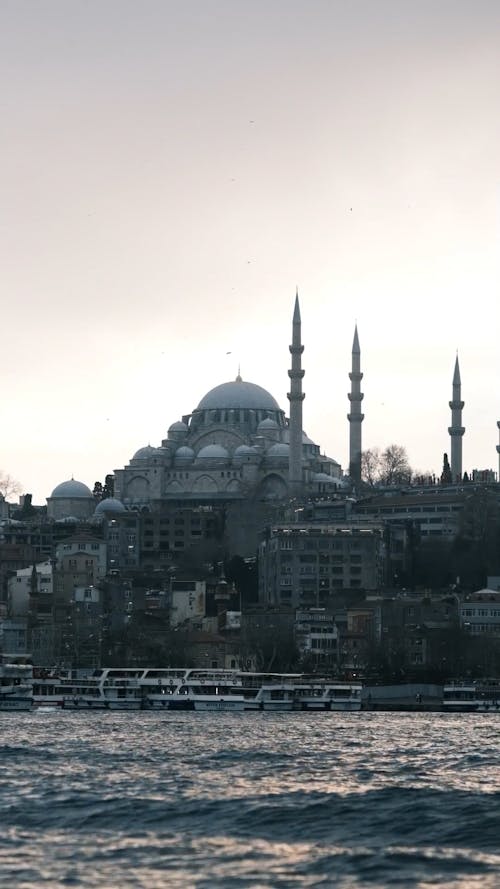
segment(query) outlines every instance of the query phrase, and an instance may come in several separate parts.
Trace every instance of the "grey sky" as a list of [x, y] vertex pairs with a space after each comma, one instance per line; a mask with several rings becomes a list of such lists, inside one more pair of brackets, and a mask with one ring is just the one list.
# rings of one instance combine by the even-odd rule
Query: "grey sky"
[[1, 163], [0, 242], [3, 324], [0, 467], [14, 475], [41, 501], [56, 483], [72, 474], [89, 484], [126, 461], [141, 444], [159, 443], [170, 423], [194, 408], [207, 389], [236, 375], [239, 360], [243, 377], [267, 387], [285, 409], [294, 289], [299, 285], [305, 346], [304, 423], [309, 434], [346, 467], [348, 454], [347, 397], [354, 319], [358, 319], [365, 398], [364, 446], [405, 443], [414, 467], [439, 471], [448, 440], [452, 372], [458, 347], [465, 404], [464, 469], [496, 467], [497, 421], [500, 417], [498, 335], [500, 168], [500, 5], [495, 2], [209, 2], [59, 2], [0, 0]]

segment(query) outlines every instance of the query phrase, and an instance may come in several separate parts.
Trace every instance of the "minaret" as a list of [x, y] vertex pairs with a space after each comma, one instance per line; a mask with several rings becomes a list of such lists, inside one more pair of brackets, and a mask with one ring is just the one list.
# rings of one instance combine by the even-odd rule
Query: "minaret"
[[289, 427], [290, 431], [289, 450], [289, 481], [291, 493], [300, 494], [303, 480], [302, 473], [302, 403], [305, 396], [302, 392], [302, 380], [304, 373], [301, 367], [301, 358], [304, 348], [301, 343], [301, 321], [298, 295], [297, 291], [296, 296], [293, 318], [292, 344], [289, 348], [292, 358], [292, 366], [288, 373], [291, 382], [288, 397], [290, 404], [290, 412]]
[[496, 447], [496, 450], [499, 455], [499, 466], [498, 477], [498, 481], [500, 481], [500, 421], [497, 421], [497, 426], [499, 430], [499, 443]]
[[355, 483], [361, 482], [361, 458], [362, 444], [361, 425], [365, 415], [361, 413], [361, 403], [364, 397], [359, 387], [364, 374], [360, 372], [360, 349], [357, 328], [356, 324], [352, 349], [352, 369], [349, 375], [351, 382], [351, 391], [348, 395], [351, 406], [351, 411], [347, 416], [350, 425], [349, 446], [349, 475]]
[[451, 419], [452, 424], [448, 429], [451, 440], [451, 468], [452, 482], [455, 483], [462, 481], [462, 438], [466, 429], [462, 425], [462, 410], [465, 404], [461, 399], [461, 383], [458, 356], [457, 354], [455, 365], [453, 380], [452, 395], [452, 399], [449, 403], [452, 412]]

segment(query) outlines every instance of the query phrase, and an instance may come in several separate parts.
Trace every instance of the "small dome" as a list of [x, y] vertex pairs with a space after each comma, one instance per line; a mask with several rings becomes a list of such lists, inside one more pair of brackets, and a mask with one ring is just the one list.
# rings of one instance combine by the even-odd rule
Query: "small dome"
[[52, 490], [51, 498], [69, 499], [84, 498], [92, 498], [93, 496], [91, 490], [83, 483], [73, 479], [62, 482]]
[[159, 447], [154, 449], [154, 451], [152, 455], [154, 457], [159, 457], [170, 456], [170, 451], [163, 447]]
[[229, 453], [225, 448], [217, 444], [210, 444], [201, 449], [196, 456], [196, 461], [209, 460], [224, 460], [229, 458]]
[[340, 482], [340, 480], [329, 475], [325, 473], [319, 472], [321, 473], [316, 473], [313, 477], [313, 482], [319, 482], [327, 484], [328, 483], [338, 486]]
[[266, 454], [266, 457], [277, 458], [289, 458], [289, 445], [285, 443], [278, 442], [270, 447]]
[[193, 461], [195, 457], [195, 452], [190, 447], [186, 446], [180, 446], [176, 451], [174, 456], [175, 462], [189, 463]]
[[155, 454], [156, 449], [150, 445], [146, 445], [148, 446], [143, 447], [136, 451], [132, 458], [131, 462], [137, 460], [144, 460], [148, 459]]
[[235, 449], [233, 456], [235, 458], [240, 457], [259, 456], [258, 451], [254, 447], [244, 444], [242, 444]]
[[188, 433], [188, 426], [182, 421], [176, 421], [168, 427], [168, 432], [169, 438], [171, 435], [176, 436], [180, 434], [184, 435]]
[[97, 506], [95, 510], [95, 515], [104, 515], [110, 513], [121, 513], [126, 511], [125, 506], [118, 499], [114, 498], [107, 498], [100, 501]]
[[261, 433], [267, 431], [271, 431], [273, 432], [279, 430], [279, 426], [274, 419], [268, 417], [263, 420], [258, 424], [257, 431]]

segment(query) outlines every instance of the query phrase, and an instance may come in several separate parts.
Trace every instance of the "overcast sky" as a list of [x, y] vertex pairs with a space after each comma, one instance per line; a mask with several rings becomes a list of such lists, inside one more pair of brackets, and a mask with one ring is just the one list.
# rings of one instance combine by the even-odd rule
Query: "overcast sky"
[[500, 4], [495, 0], [244, 0], [0, 0], [0, 272], [1, 278], [0, 469], [16, 477], [41, 504], [57, 483], [72, 476], [90, 485], [125, 463], [140, 445], [160, 443], [171, 423], [195, 408], [207, 390], [237, 375], [267, 388], [286, 411], [293, 299], [298, 285], [302, 311], [305, 429], [324, 451], [347, 468], [350, 355], [355, 321], [359, 330], [364, 399], [363, 447], [403, 444], [415, 469], [441, 472], [443, 452], [448, 451], [453, 368], [458, 348], [464, 404], [464, 469], [498, 467], [496, 422], [500, 418], [499, 295], [500, 173]]

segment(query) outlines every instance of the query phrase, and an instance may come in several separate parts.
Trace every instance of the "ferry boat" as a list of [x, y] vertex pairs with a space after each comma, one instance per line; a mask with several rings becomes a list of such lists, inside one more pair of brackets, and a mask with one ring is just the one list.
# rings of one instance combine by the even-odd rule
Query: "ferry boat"
[[295, 709], [311, 711], [361, 711], [362, 697], [362, 683], [337, 682], [324, 679], [319, 681], [301, 682], [295, 684]]
[[34, 701], [36, 707], [88, 710], [103, 709], [119, 710], [236, 711], [271, 711], [275, 712], [361, 710], [361, 684], [338, 681], [299, 674], [245, 672], [232, 669], [110, 667], [92, 670], [79, 669], [63, 670], [35, 668]]
[[130, 676], [126, 669], [104, 668], [92, 671], [91, 675], [81, 676], [77, 678], [60, 678], [60, 684], [63, 700], [62, 705], [63, 709], [82, 710], [140, 710], [142, 706], [142, 691], [137, 676]]
[[241, 711], [254, 708], [245, 697], [242, 685], [235, 670], [199, 669], [194, 668], [178, 669], [147, 669], [139, 680], [143, 693], [144, 706], [151, 709], [214, 711]]
[[20, 662], [14, 658], [6, 656], [0, 656], [0, 711], [28, 711], [32, 709], [33, 701], [33, 669], [31, 665]]
[[443, 712], [500, 712], [500, 679], [483, 679], [481, 680], [453, 680], [443, 686]]
[[67, 670], [61, 670], [54, 668], [43, 668], [34, 666], [33, 669], [33, 704], [35, 708], [62, 708], [64, 695], [62, 679], [71, 677], [73, 671]]
[[285, 712], [294, 710], [295, 694], [295, 683], [300, 680], [302, 674], [282, 674], [272, 673], [242, 672], [237, 674], [238, 680], [241, 684], [244, 696], [247, 702], [245, 709]]

